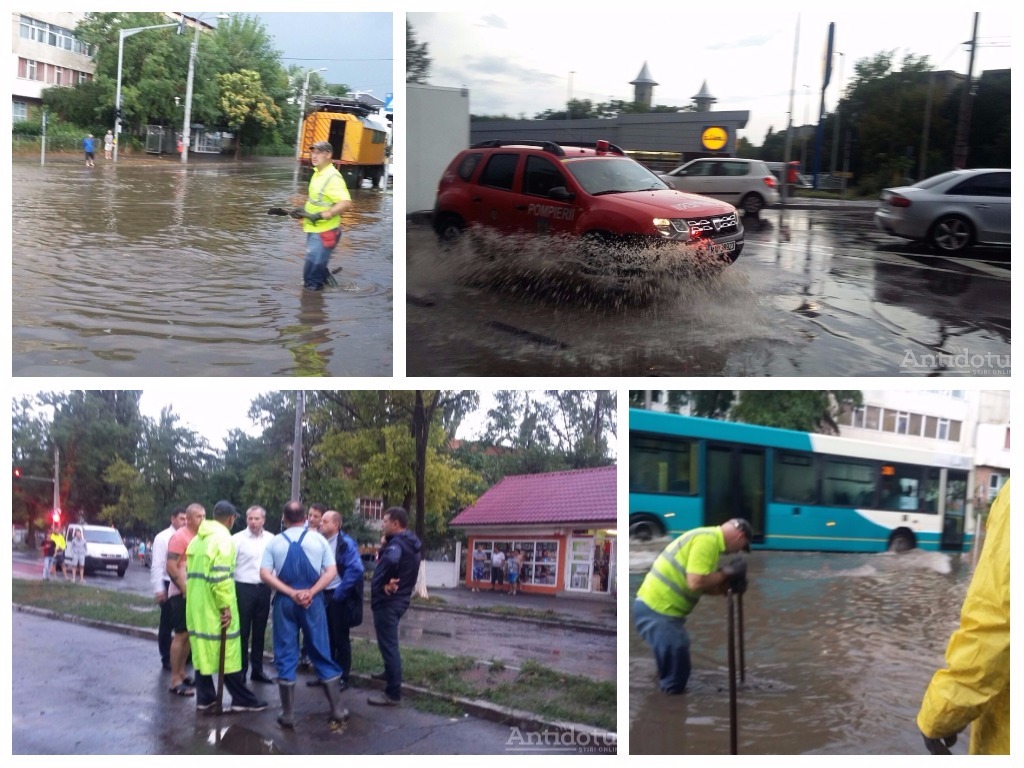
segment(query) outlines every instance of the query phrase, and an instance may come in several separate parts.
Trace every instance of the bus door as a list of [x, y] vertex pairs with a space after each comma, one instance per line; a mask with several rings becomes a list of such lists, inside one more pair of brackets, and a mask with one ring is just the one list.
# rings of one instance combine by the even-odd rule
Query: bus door
[[940, 545], [941, 550], [963, 551], [968, 478], [968, 472], [948, 469], [944, 498], [944, 512]]
[[765, 471], [765, 448], [709, 443], [707, 449], [706, 491], [704, 525], [719, 525], [735, 517], [746, 518], [753, 526], [755, 542], [763, 540], [764, 531], [766, 486]]

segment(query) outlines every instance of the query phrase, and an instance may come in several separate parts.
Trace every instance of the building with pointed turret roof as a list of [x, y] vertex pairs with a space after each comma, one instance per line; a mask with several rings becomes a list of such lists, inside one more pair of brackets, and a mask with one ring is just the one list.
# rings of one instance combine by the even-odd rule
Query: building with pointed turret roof
[[653, 103], [653, 87], [659, 84], [650, 75], [647, 62], [645, 61], [639, 74], [630, 84], [634, 86], [634, 103], [643, 104], [649, 109]]

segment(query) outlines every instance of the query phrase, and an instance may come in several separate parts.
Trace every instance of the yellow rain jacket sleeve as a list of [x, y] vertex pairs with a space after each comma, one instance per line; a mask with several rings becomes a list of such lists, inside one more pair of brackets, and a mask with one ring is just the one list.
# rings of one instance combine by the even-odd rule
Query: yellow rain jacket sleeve
[[1010, 548], [1009, 523], [1010, 482], [1004, 484], [990, 511], [984, 548], [962, 608], [960, 629], [952, 635], [946, 653], [947, 668], [936, 672], [926, 692], [917, 720], [921, 732], [928, 738], [948, 737], [963, 730], [969, 723], [973, 723], [969, 749], [971, 754], [1009, 754], [1010, 702]]

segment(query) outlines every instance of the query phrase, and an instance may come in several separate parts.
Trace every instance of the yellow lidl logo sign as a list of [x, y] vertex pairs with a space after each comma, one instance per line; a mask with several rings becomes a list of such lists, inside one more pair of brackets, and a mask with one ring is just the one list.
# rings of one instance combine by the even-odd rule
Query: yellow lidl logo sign
[[727, 132], [724, 128], [717, 126], [709, 126], [703, 132], [701, 138], [704, 148], [709, 150], [716, 151], [720, 150], [725, 147], [728, 140], [728, 136]]

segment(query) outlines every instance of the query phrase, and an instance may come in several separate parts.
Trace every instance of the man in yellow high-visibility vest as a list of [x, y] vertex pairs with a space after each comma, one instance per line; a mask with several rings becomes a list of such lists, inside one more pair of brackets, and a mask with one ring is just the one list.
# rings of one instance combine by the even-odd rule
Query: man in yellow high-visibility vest
[[308, 199], [303, 207], [295, 209], [289, 213], [295, 219], [303, 218], [303, 229], [307, 236], [306, 256], [303, 278], [305, 289], [315, 291], [321, 290], [331, 277], [327, 267], [331, 256], [341, 237], [341, 214], [351, 207], [351, 197], [342, 175], [332, 162], [333, 148], [328, 141], [318, 141], [309, 147], [311, 162], [314, 168], [308, 187]]
[[703, 594], [725, 594], [729, 589], [738, 594], [746, 590], [746, 562], [738, 557], [719, 569], [718, 562], [722, 554], [749, 550], [752, 533], [751, 523], [741, 518], [735, 518], [721, 525], [698, 528], [683, 534], [667, 546], [655, 561], [637, 593], [633, 611], [636, 630], [653, 650], [658, 669], [659, 685], [662, 691], [669, 694], [683, 694], [690, 675], [689, 636], [685, 628], [685, 621]]

